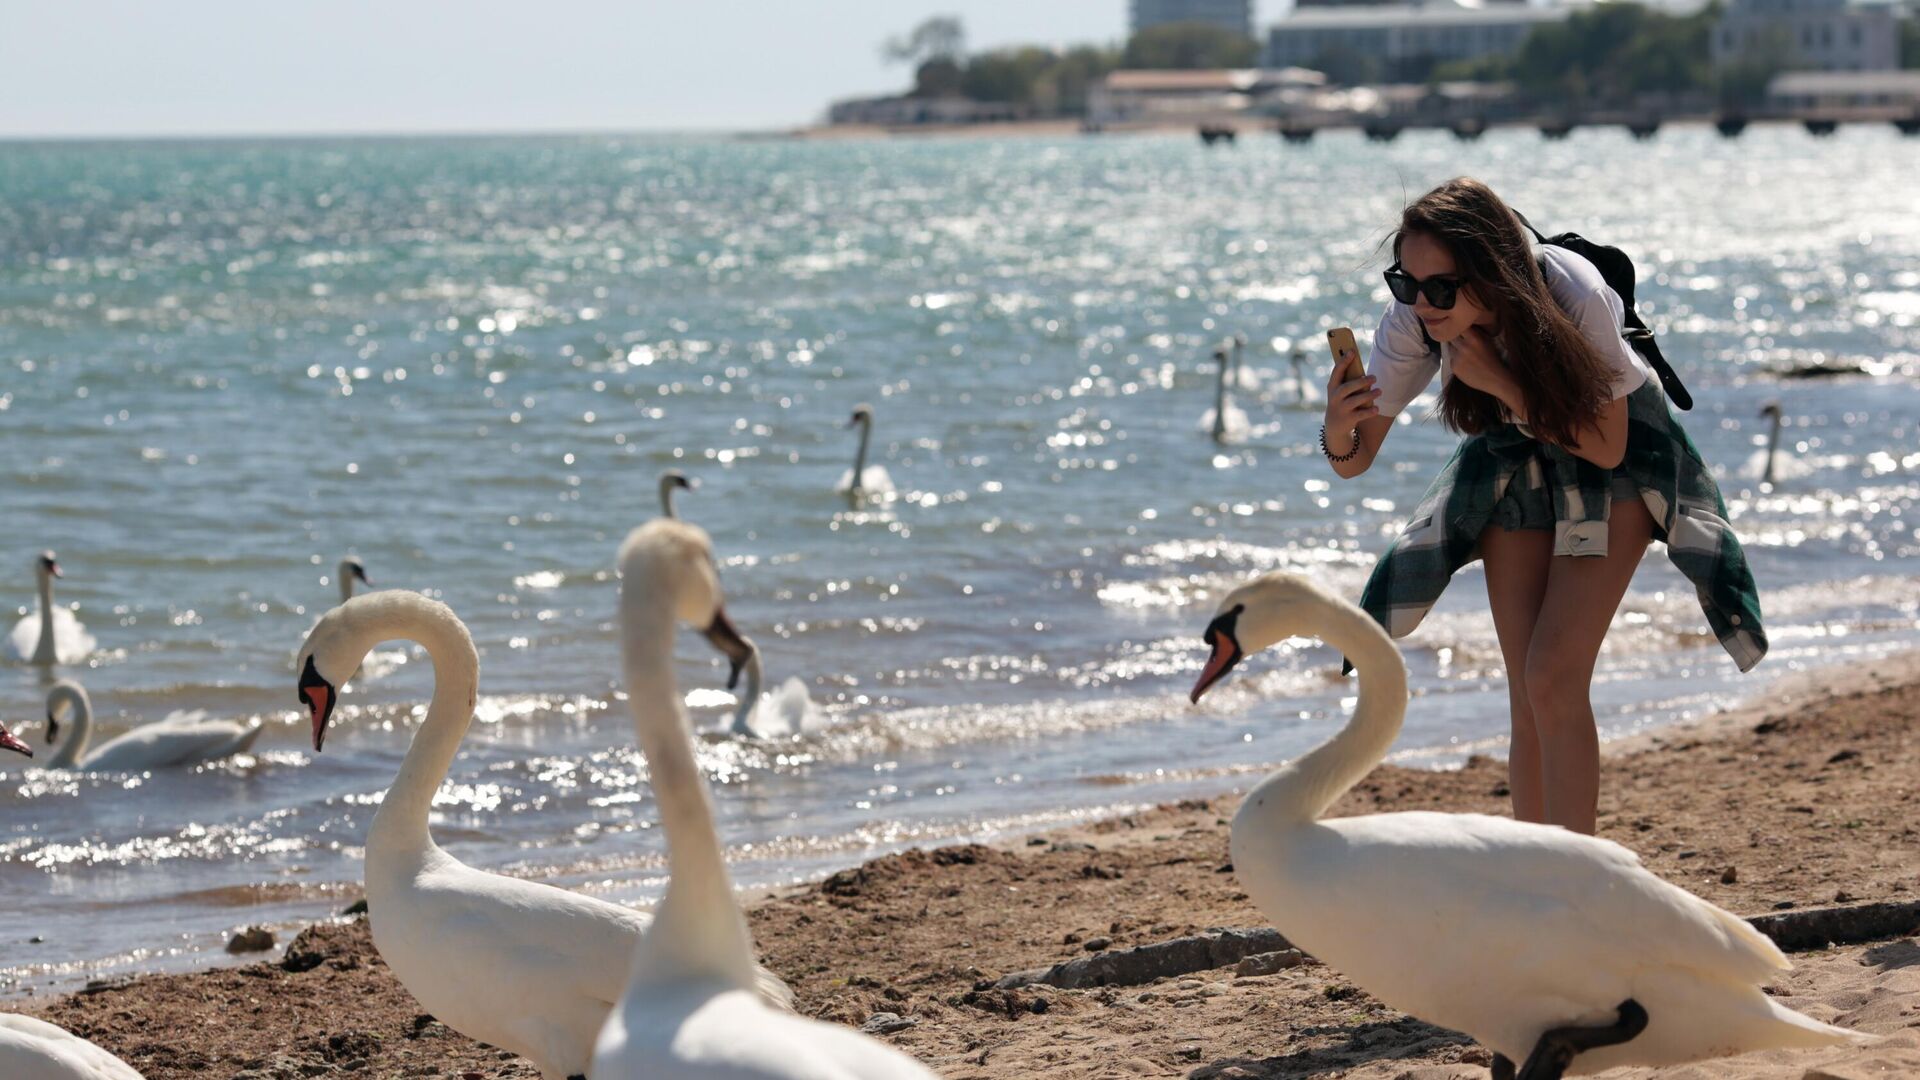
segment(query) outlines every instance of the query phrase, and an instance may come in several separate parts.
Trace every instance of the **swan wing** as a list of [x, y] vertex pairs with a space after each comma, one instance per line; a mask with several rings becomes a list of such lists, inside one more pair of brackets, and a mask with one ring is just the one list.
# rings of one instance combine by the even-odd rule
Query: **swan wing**
[[142, 1080], [139, 1073], [120, 1059], [94, 1044], [49, 1023], [17, 1014], [0, 1013], [0, 1076], [10, 1080]]
[[1647, 871], [1634, 853], [1614, 842], [1549, 827], [1482, 815], [1405, 813], [1323, 822], [1354, 851], [1352, 886], [1398, 904], [1415, 888], [1440, 927], [1485, 929], [1524, 956], [1524, 965], [1550, 974], [1579, 968], [1618, 972], [1642, 966], [1685, 967], [1713, 979], [1756, 984], [1789, 965], [1779, 949], [1746, 922]]
[[247, 750], [258, 736], [261, 728], [230, 721], [187, 718], [178, 720], [170, 716], [161, 721], [136, 728], [103, 744], [81, 763], [81, 768], [92, 771], [136, 771], [187, 765], [214, 760]]
[[567, 989], [610, 1006], [617, 1001], [630, 975], [633, 949], [651, 916], [614, 903], [545, 884], [492, 874], [459, 865], [422, 881], [421, 906], [433, 909], [433, 951], [447, 957], [493, 958], [483, 961], [507, 978]]
[[95, 639], [71, 611], [63, 607], [54, 607], [53, 619], [55, 651], [58, 662], [71, 665], [93, 653], [97, 644]]
[[19, 619], [8, 637], [8, 651], [17, 659], [24, 661], [31, 660], [38, 643], [40, 617], [36, 612]]

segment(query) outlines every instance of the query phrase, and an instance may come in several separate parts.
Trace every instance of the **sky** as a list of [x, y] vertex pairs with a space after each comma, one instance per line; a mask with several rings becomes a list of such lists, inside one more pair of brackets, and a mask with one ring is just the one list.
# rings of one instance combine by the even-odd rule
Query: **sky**
[[[0, 0], [0, 138], [271, 134], [782, 129], [818, 120], [831, 99], [903, 90], [911, 72], [881, 59], [879, 44], [937, 13], [962, 17], [971, 50], [1018, 43], [1119, 42], [1126, 34], [1126, 0], [469, 0]], [[1289, 0], [1256, 0], [1256, 27], [1281, 17]]]

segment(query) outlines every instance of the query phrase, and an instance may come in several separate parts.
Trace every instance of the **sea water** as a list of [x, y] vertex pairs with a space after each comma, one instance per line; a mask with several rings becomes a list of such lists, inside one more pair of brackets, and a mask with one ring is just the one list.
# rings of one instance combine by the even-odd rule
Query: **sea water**
[[[1455, 441], [1417, 406], [1368, 475], [1340, 483], [1318, 455], [1318, 407], [1298, 405], [1294, 352], [1314, 392], [1324, 379], [1324, 329], [1351, 323], [1365, 343], [1385, 301], [1382, 245], [1402, 203], [1454, 174], [1483, 177], [1548, 232], [1573, 229], [1625, 248], [1640, 265], [1641, 305], [1700, 404], [1683, 421], [1718, 472], [1762, 589], [1773, 653], [1745, 677], [1711, 637], [1689, 585], [1655, 548], [1641, 568], [1600, 658], [1594, 705], [1608, 734], [1673, 722], [1741, 700], [1793, 668], [1878, 657], [1920, 638], [1920, 199], [1920, 140], [1862, 126], [1819, 141], [1796, 128], [1755, 127], [1737, 140], [1677, 127], [1644, 144], [1604, 129], [1550, 143], [1518, 130], [1467, 143], [1419, 132], [1384, 146], [1333, 133], [1302, 147], [1259, 136], [1210, 152], [1188, 136], [837, 142], [625, 137], [0, 145], [0, 593], [8, 621], [33, 609], [33, 556], [53, 547], [66, 573], [56, 592], [100, 641], [79, 667], [106, 735], [184, 708], [268, 726], [250, 758], [153, 775], [53, 773], [0, 757], [0, 992], [47, 991], [105, 975], [221, 962], [225, 934], [251, 923], [292, 928], [357, 898], [365, 831], [424, 710], [432, 669], [418, 650], [384, 645], [345, 694], [324, 754], [312, 754], [290, 658], [336, 596], [335, 562], [357, 553], [377, 586], [427, 591], [465, 618], [483, 657], [477, 718], [434, 808], [437, 841], [467, 863], [644, 905], [662, 888], [662, 837], [619, 687], [613, 553], [627, 530], [657, 513], [656, 478], [673, 467], [699, 480], [679, 508], [712, 534], [733, 621], [763, 646], [769, 687], [797, 676], [819, 711], [813, 733], [766, 740], [702, 737], [735, 878], [747, 886], [795, 882], [897, 848], [1032, 832], [1165, 799], [1229, 791], [1336, 730], [1354, 693], [1329, 649], [1303, 642], [1257, 657], [1198, 707], [1187, 704], [1213, 599], [1258, 571], [1291, 568], [1353, 596]], [[1507, 722], [1502, 663], [1475, 567], [1404, 645], [1415, 689], [1398, 757], [1439, 766], [1501, 747]], [[1221, 447], [1201, 425], [1214, 400], [1213, 343], [1245, 334], [1247, 436]], [[692, 634], [680, 641], [679, 687], [702, 728], [723, 727], [733, 701], [718, 657]], [[893, 502], [853, 507], [832, 489], [854, 456], [857, 403], [874, 407], [874, 453], [900, 489]], [[34, 668], [0, 665], [0, 719], [42, 747], [45, 682]], [[1785, 410], [1779, 482], [1757, 483], [1767, 401]], [[1861, 373], [1804, 381], [1781, 373], [1823, 365]]]

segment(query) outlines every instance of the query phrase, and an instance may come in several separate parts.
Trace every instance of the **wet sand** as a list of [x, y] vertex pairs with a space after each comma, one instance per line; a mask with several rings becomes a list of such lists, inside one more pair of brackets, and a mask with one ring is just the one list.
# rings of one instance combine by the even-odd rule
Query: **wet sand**
[[[1487, 1053], [1465, 1038], [1396, 1013], [1317, 962], [1243, 978], [1229, 966], [1127, 987], [986, 989], [1005, 973], [1226, 927], [1263, 926], [1227, 866], [1227, 830], [1235, 797], [1185, 803], [995, 847], [972, 845], [893, 855], [757, 902], [750, 918], [766, 964], [790, 983], [804, 1014], [857, 1026], [891, 1013], [900, 1027], [884, 1037], [952, 1078], [1105, 1077], [1282, 1078], [1328, 1076], [1421, 1080], [1486, 1076]], [[1636, 850], [1654, 872], [1742, 915], [1875, 901], [1920, 901], [1920, 653], [1778, 682], [1754, 704], [1608, 748], [1599, 832]], [[189, 1077], [285, 1078], [319, 1076], [536, 1077], [528, 1064], [454, 1034], [424, 1014], [390, 976], [357, 918], [315, 928], [269, 963], [146, 979], [96, 992], [8, 1003], [96, 1040], [155, 1080]], [[1920, 1072], [1920, 926], [1907, 936], [1793, 955], [1795, 968], [1769, 986], [1784, 1002], [1820, 1019], [1884, 1037], [1862, 1048], [1762, 1053], [1661, 1072], [1662, 1077], [1895, 1077]], [[1337, 805], [1335, 815], [1411, 808], [1505, 813], [1504, 763], [1478, 756], [1456, 772], [1381, 767]], [[1648, 1077], [1650, 1070], [1613, 1070], [1607, 1077]]]

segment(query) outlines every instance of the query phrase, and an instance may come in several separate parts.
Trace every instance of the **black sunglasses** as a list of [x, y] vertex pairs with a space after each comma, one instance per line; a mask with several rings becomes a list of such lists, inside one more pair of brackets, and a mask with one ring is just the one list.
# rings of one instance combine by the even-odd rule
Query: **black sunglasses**
[[1403, 270], [1397, 261], [1383, 273], [1393, 298], [1404, 304], [1413, 304], [1422, 292], [1432, 307], [1441, 310], [1449, 310], [1454, 306], [1462, 282], [1458, 277], [1438, 276], [1425, 279], [1417, 279]]

